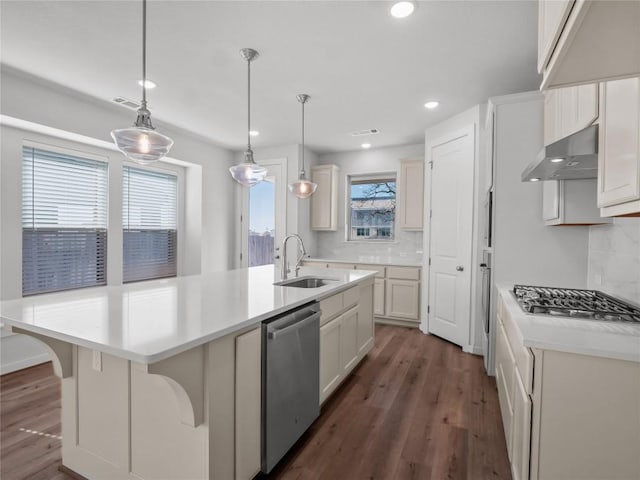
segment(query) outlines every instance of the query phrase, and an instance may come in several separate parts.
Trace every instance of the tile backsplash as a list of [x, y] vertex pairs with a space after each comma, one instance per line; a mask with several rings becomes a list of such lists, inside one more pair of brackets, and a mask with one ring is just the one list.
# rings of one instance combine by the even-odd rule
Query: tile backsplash
[[614, 220], [613, 224], [594, 226], [590, 227], [589, 238], [588, 287], [606, 292], [640, 304], [640, 218], [619, 218]]

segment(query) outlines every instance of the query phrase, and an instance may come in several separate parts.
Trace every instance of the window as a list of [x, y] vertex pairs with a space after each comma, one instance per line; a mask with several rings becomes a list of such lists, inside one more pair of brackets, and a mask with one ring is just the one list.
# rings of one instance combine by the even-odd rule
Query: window
[[348, 189], [350, 197], [348, 217], [349, 221], [348, 240], [389, 241], [394, 239], [394, 231], [396, 196], [396, 182], [395, 175], [381, 175], [379, 176], [352, 176], [348, 177], [349, 184]]
[[22, 156], [22, 221], [23, 239], [22, 260], [23, 272], [22, 285], [23, 295], [29, 295], [106, 284], [107, 226], [107, 162], [79, 157], [58, 151], [50, 151], [24, 146]]
[[123, 169], [123, 281], [128, 282], [165, 277], [176, 276], [177, 270], [177, 177], [171, 174], [126, 166]]

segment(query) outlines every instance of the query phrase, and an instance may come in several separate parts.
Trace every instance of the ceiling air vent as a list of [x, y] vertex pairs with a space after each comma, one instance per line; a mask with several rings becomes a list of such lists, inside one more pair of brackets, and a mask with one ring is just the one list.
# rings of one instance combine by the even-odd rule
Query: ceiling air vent
[[126, 98], [122, 97], [116, 97], [112, 99], [113, 102], [126, 107], [133, 110], [137, 110], [140, 108], [140, 104], [136, 102]]
[[351, 133], [351, 136], [358, 137], [356, 136], [361, 136], [374, 135], [379, 133], [379, 129], [367, 129], [365, 130], [355, 131]]

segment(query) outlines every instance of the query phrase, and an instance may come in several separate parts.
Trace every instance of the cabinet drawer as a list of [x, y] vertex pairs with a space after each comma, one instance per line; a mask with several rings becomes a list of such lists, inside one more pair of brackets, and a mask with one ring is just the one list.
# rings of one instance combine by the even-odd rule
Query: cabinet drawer
[[329, 262], [331, 263], [327, 263], [327, 268], [342, 269], [354, 269], [354, 264], [335, 262]]
[[410, 280], [420, 280], [420, 268], [412, 267], [404, 267], [389, 266], [387, 269], [387, 278]]
[[359, 287], [352, 287], [342, 293], [343, 297], [343, 308], [348, 308], [358, 303], [360, 295], [360, 291]]
[[375, 276], [377, 278], [384, 278], [385, 276], [385, 266], [366, 264], [359, 264], [355, 266], [357, 270], [362, 270], [375, 271], [377, 272]]
[[332, 318], [336, 316], [340, 312], [344, 309], [344, 300], [343, 293], [340, 293], [327, 298], [320, 301], [321, 317], [321, 325], [323, 325]]
[[511, 318], [507, 308], [502, 308], [501, 320], [506, 336], [507, 340], [524, 387], [527, 393], [531, 395], [533, 388], [533, 357], [531, 351], [523, 345], [519, 337], [516, 326]]

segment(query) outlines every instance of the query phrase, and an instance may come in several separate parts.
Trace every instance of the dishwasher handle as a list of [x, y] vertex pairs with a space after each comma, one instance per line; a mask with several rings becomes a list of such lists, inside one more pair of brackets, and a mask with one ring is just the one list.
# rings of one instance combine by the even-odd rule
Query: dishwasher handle
[[283, 335], [292, 331], [297, 330], [306, 326], [316, 320], [319, 320], [320, 316], [320, 312], [316, 312], [310, 316], [304, 318], [294, 323], [288, 325], [284, 327], [272, 330], [268, 330], [268, 334], [267, 335], [269, 340], [275, 340], [279, 336]]

